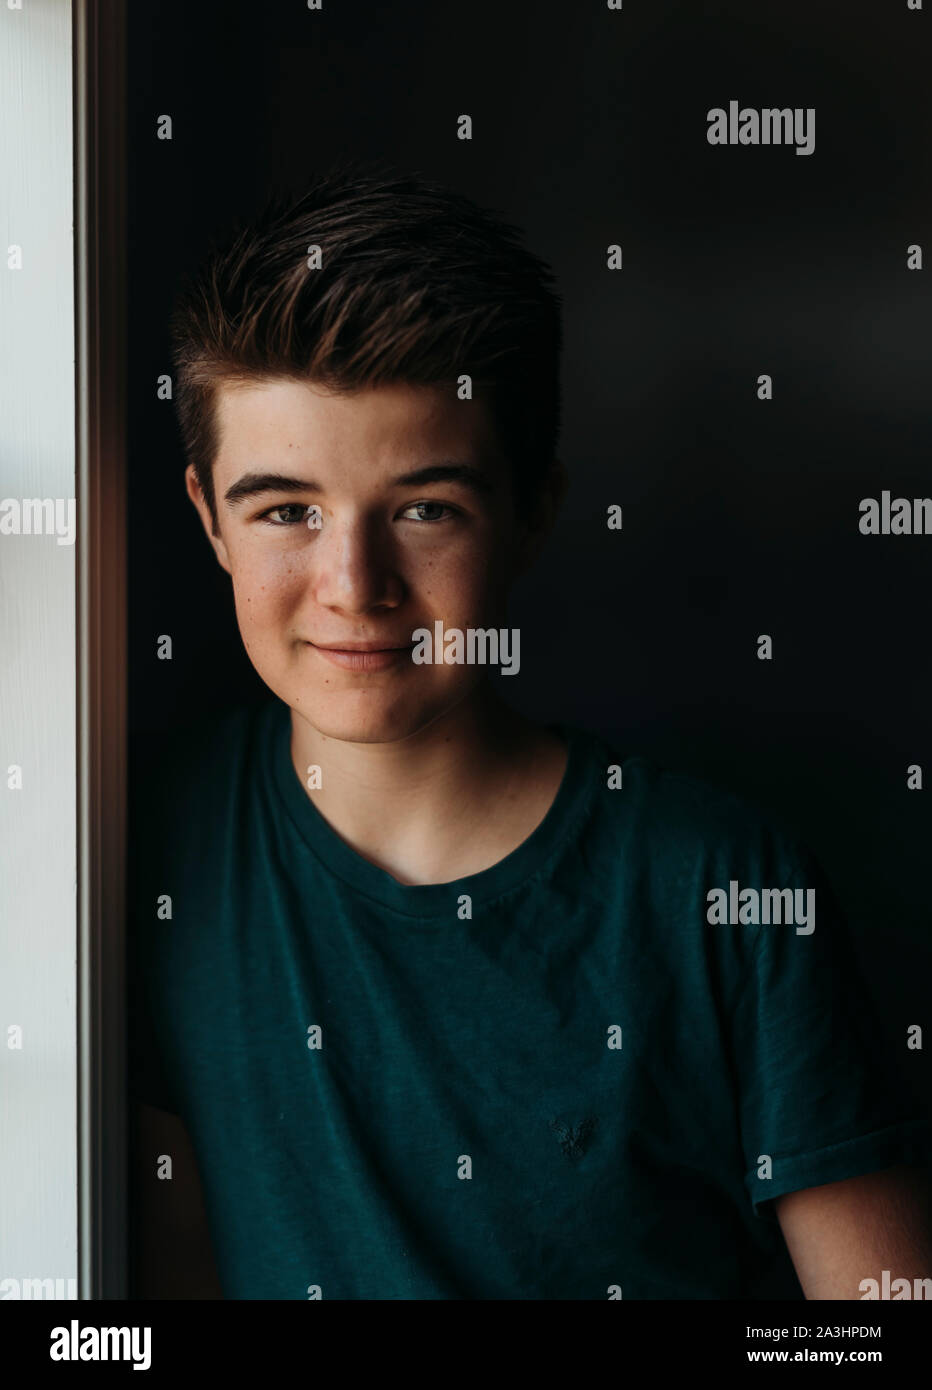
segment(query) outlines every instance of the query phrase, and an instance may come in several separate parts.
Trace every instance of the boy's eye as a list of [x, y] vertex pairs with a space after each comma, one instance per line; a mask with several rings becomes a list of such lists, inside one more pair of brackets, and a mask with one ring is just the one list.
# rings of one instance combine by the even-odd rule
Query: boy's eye
[[[260, 519], [274, 526], [286, 526], [293, 525], [305, 520], [311, 507], [300, 504], [280, 504], [262, 513]], [[288, 513], [292, 514], [289, 519], [283, 520], [276, 518], [279, 513]]]
[[[406, 508], [402, 515], [408, 519], [420, 521], [433, 521], [442, 520], [442, 517], [436, 516], [424, 515], [425, 510], [435, 509], [441, 511], [446, 511], [453, 514], [455, 510], [445, 504], [433, 501], [421, 501]], [[412, 517], [406, 517], [408, 512], [415, 512], [419, 514]]]
[[[279, 504], [261, 513], [259, 520], [276, 527], [289, 527], [300, 524], [306, 520], [313, 505], [295, 504]], [[432, 501], [421, 501], [410, 506], [401, 513], [402, 518], [422, 522], [432, 522], [446, 519], [441, 513], [455, 514], [455, 509], [443, 503]]]

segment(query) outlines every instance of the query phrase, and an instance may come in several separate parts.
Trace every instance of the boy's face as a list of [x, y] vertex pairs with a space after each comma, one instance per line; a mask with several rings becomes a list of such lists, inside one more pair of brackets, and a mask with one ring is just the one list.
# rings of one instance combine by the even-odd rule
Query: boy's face
[[[278, 380], [219, 386], [216, 403], [219, 445], [213, 468], [219, 535], [213, 535], [211, 519], [190, 466], [186, 483], [221, 565], [231, 574], [239, 629], [250, 660], [268, 687], [324, 735], [343, 740], [374, 743], [406, 738], [459, 704], [484, 676], [484, 666], [413, 663], [414, 630], [442, 621], [444, 630], [506, 626], [506, 596], [513, 578], [530, 560], [552, 517], [550, 493], [533, 531], [515, 520], [508, 470], [482, 403], [458, 400], [435, 388], [395, 384], [340, 396], [305, 382]], [[465, 464], [477, 481], [416, 479], [424, 469]], [[371, 644], [381, 652], [365, 658], [324, 651]], [[295, 485], [264, 479], [261, 491], [251, 489], [262, 475], [279, 475]], [[307, 525], [319, 508], [319, 527]], [[238, 483], [240, 496], [226, 495]]]

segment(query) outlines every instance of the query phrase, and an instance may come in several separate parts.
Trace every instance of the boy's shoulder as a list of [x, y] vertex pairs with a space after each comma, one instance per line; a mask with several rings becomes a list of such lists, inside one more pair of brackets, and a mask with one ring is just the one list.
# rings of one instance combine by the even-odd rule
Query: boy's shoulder
[[269, 723], [285, 710], [277, 698], [256, 703], [242, 704], [200, 713], [167, 729], [140, 729], [129, 740], [129, 795], [130, 819], [140, 825], [154, 817], [179, 819], [191, 812], [201, 817], [227, 801], [236, 781], [248, 772], [258, 741], [268, 729]]
[[226, 749], [234, 749], [242, 745], [276, 711], [284, 708], [276, 696], [262, 701], [235, 704], [196, 712], [166, 728], [147, 728], [135, 730], [130, 739], [131, 765], [144, 766], [154, 763], [191, 766], [195, 770]]
[[577, 726], [565, 726], [584, 744], [591, 775], [601, 780], [601, 790], [596, 802], [597, 819], [610, 828], [611, 833], [631, 836], [645, 853], [654, 847], [667, 859], [709, 857], [728, 863], [738, 854], [753, 858], [763, 871], [808, 863], [812, 854], [793, 817], [763, 796], [675, 766], [636, 748], [624, 752], [620, 739]]

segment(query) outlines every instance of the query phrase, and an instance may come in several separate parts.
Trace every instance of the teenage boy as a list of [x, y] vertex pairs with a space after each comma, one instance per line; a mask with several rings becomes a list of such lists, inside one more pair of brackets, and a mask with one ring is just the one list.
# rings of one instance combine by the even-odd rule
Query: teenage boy
[[[218, 251], [181, 296], [173, 318], [176, 389], [190, 494], [220, 565], [230, 574], [241, 640], [272, 697], [261, 706], [207, 719], [133, 767], [132, 890], [134, 1092], [141, 1101], [142, 1265], [158, 1264], [158, 1236], [197, 1251], [229, 1299], [668, 1299], [862, 1296], [861, 1282], [887, 1268], [908, 1279], [932, 1273], [919, 1172], [922, 1133], [882, 1077], [849, 947], [818, 868], [790, 830], [730, 794], [660, 768], [572, 725], [537, 726], [508, 707], [470, 635], [506, 635], [508, 590], [549, 534], [565, 484], [555, 452], [559, 423], [560, 304], [549, 272], [508, 225], [427, 179], [361, 172], [325, 176], [291, 206], [280, 201]], [[587, 669], [570, 631], [553, 632], [553, 660]], [[155, 1178], [163, 1154], [176, 1159], [172, 1184]], [[169, 1295], [218, 1288], [169, 1283]]]

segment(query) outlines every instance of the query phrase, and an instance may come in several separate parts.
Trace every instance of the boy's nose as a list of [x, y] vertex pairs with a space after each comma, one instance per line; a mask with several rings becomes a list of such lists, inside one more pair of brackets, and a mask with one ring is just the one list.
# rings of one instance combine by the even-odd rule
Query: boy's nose
[[312, 548], [311, 563], [313, 568], [316, 601], [323, 606], [339, 607], [348, 611], [363, 612], [375, 606], [387, 604], [394, 606], [402, 599], [403, 587], [390, 541], [380, 529], [361, 521], [338, 523], [322, 528], [316, 545]]

